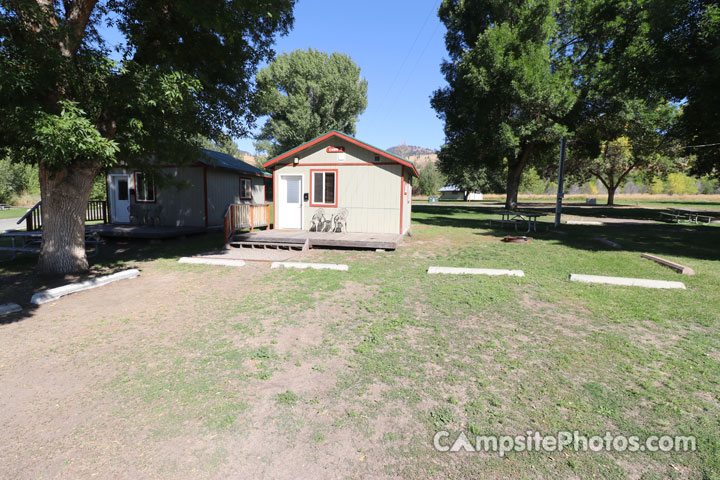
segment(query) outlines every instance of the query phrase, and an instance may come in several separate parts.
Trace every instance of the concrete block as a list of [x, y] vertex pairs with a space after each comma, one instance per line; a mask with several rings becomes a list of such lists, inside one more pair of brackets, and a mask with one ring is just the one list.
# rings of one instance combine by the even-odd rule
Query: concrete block
[[22, 311], [22, 307], [15, 303], [6, 303], [8, 304], [4, 304], [0, 305], [0, 316], [3, 316], [12, 313], [14, 313]]
[[686, 289], [685, 285], [681, 282], [634, 278], [618, 277], [576, 274], [570, 274], [570, 281], [586, 283], [593, 283], [624, 286], [636, 286], [648, 288], [675, 289]]
[[197, 264], [212, 265], [234, 267], [241, 267], [245, 265], [244, 260], [234, 259], [204, 258], [202, 257], [183, 257], [178, 260], [179, 263], [192, 264]]
[[54, 301], [63, 296], [81, 291], [95, 288], [109, 284], [119, 280], [136, 278], [141, 272], [137, 269], [131, 269], [109, 275], [88, 280], [38, 292], [32, 296], [31, 303], [38, 305]]
[[319, 270], [321, 269], [325, 269], [343, 271], [348, 271], [348, 266], [343, 264], [327, 264], [313, 263], [291, 262], [273, 262], [271, 266], [272, 269], [281, 268], [288, 268], [307, 269], [307, 268]]
[[483, 275], [487, 275], [496, 276], [500, 275], [524, 277], [524, 272], [520, 270], [491, 269], [477, 268], [447, 267], [432, 266], [428, 268], [427, 274], [460, 274]]

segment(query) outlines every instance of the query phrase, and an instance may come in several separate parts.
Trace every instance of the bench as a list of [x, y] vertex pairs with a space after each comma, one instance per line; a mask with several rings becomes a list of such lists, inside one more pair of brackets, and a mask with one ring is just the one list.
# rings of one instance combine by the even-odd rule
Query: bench
[[[513, 223], [517, 233], [518, 230], [518, 223], [527, 222], [527, 228], [526, 233], [529, 233], [531, 229], [536, 232], [536, 228], [537, 218], [544, 215], [543, 213], [512, 211], [503, 210], [499, 212], [501, 216], [500, 222], [503, 229], [506, 223]], [[490, 225], [492, 225], [492, 220], [490, 220]]]
[[668, 212], [660, 212], [661, 215], [670, 219], [670, 221], [675, 221], [676, 223], [680, 223], [684, 222], [697, 224], [701, 222], [708, 224], [710, 224], [714, 217], [697, 211], [680, 209], [673, 209]]

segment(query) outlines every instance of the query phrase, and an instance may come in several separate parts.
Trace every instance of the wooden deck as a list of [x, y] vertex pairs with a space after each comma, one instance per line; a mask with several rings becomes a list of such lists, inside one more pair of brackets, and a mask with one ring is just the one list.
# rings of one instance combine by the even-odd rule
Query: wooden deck
[[402, 240], [402, 236], [397, 234], [363, 233], [336, 233], [320, 232], [273, 230], [267, 230], [251, 233], [235, 234], [232, 241], [247, 243], [252, 243], [260, 246], [264, 244], [292, 244], [303, 245], [307, 240], [310, 248], [326, 247], [335, 248], [376, 249], [395, 250]]
[[183, 236], [197, 234], [206, 232], [205, 227], [195, 227], [179, 226], [175, 227], [169, 226], [156, 226], [115, 224], [86, 225], [86, 232], [95, 232], [102, 237], [128, 238], [149, 239], [160, 239], [175, 238]]

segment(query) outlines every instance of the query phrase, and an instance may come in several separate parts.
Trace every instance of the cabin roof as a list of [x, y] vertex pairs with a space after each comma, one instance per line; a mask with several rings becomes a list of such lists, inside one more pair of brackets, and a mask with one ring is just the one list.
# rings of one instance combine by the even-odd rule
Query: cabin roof
[[418, 177], [418, 172], [413, 162], [397, 155], [364, 142], [344, 133], [334, 130], [328, 132], [277, 156], [266, 161], [263, 165], [265, 169], [281, 161], [286, 159], [303, 150], [330, 138], [335, 137], [340, 138], [360, 147], [370, 151], [387, 159], [393, 161], [410, 168], [412, 174]]
[[212, 167], [235, 171], [247, 175], [267, 177], [271, 177], [272, 175], [231, 155], [207, 149], [201, 148], [201, 152], [204, 154], [198, 160], [198, 162], [204, 165]]

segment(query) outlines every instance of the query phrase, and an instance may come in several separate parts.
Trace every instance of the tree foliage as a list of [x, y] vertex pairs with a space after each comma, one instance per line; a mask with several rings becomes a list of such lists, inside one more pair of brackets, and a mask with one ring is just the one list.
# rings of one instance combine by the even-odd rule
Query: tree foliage
[[[87, 269], [82, 241], [84, 208], [95, 178], [103, 169], [120, 162], [147, 168], [150, 161], [179, 163], [195, 156], [199, 135], [213, 140], [247, 134], [254, 118], [248, 107], [253, 94], [252, 77], [260, 63], [274, 56], [271, 47], [275, 34], [287, 32], [292, 23], [292, 10], [295, 0], [250, 0], [229, 2], [223, 0], [158, 2], [147, 0], [93, 0], [54, 2], [43, 0], [0, 0], [0, 111], [0, 147], [8, 148], [14, 161], [38, 164], [43, 202], [43, 242], [40, 259], [41, 271], [62, 273]], [[113, 61], [110, 48], [103, 35], [108, 24], [124, 38]]]
[[432, 162], [428, 162], [420, 167], [418, 170], [419, 175], [416, 180], [418, 193], [422, 195], [436, 195], [441, 187], [442, 188], [445, 184], [446, 180], [444, 176], [436, 167]]
[[367, 81], [360, 77], [360, 69], [347, 55], [335, 52], [331, 54], [312, 49], [298, 50], [280, 55], [267, 67], [257, 73], [258, 96], [254, 111], [259, 116], [267, 115], [268, 119], [258, 136], [258, 146], [273, 156], [293, 148], [330, 130], [336, 130], [353, 135], [357, 118], [367, 107]]
[[575, 134], [569, 174], [577, 179], [584, 181], [590, 176], [594, 176], [604, 185], [608, 192], [608, 205], [612, 205], [616, 190], [631, 172], [645, 173], [649, 176], [663, 174], [673, 169], [673, 165], [678, 157], [679, 150], [669, 133], [677, 121], [678, 111], [676, 107], [666, 102], [654, 104], [647, 100], [634, 99], [622, 102], [616, 98], [607, 102], [613, 107], [606, 107], [605, 111], [579, 125]]
[[507, 208], [514, 208], [523, 169], [534, 160], [543, 158], [540, 153], [552, 147], [567, 130], [559, 121], [572, 107], [575, 99], [569, 68], [561, 62], [554, 61], [553, 51], [558, 48], [559, 31], [555, 15], [559, 4], [553, 0], [508, 2], [497, 0], [464, 1], [460, 0], [444, 0], [439, 11], [440, 18], [447, 28], [446, 44], [450, 59], [441, 66], [449, 86], [435, 92], [431, 103], [445, 124], [446, 143], [441, 150], [441, 165], [446, 173], [459, 169], [497, 172], [506, 169]]

